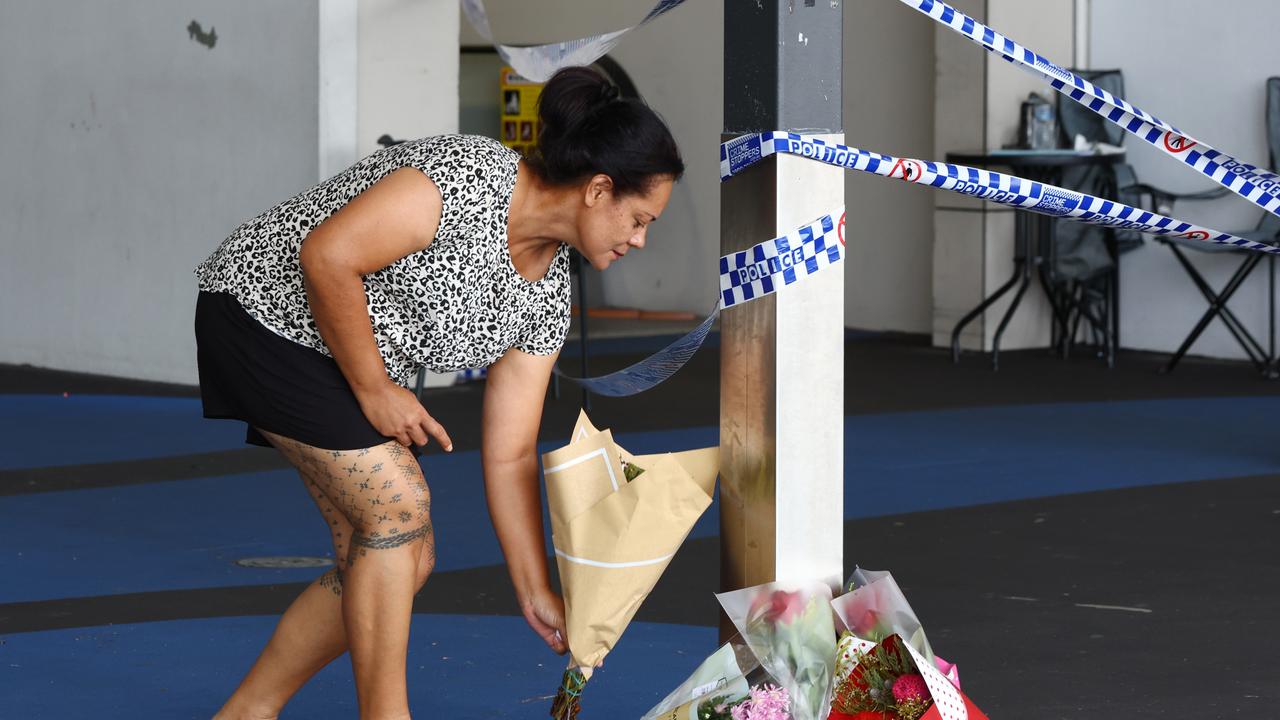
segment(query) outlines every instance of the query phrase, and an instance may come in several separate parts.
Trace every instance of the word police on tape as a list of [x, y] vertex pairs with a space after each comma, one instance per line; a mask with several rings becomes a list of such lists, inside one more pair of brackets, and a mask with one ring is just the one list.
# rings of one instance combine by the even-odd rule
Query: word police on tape
[[1233, 246], [1279, 255], [1280, 248], [1202, 227], [1112, 201], [1015, 176], [963, 166], [895, 157], [826, 142], [794, 133], [777, 131], [743, 136], [721, 144], [721, 179], [725, 180], [764, 158], [777, 153], [787, 153], [846, 168], [965, 194], [1008, 206], [1091, 224], [1136, 230], [1144, 233]]

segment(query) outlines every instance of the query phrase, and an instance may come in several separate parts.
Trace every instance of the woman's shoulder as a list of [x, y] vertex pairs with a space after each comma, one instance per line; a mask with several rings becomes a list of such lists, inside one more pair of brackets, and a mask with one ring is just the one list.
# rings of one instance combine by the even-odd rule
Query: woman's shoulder
[[438, 163], [464, 165], [494, 164], [503, 165], [513, 165], [518, 158], [518, 154], [495, 139], [486, 136], [462, 134], [441, 134], [422, 138], [404, 143], [403, 151]]
[[457, 211], [464, 212], [493, 205], [499, 198], [509, 196], [517, 176], [519, 155], [495, 140], [484, 136], [455, 134], [432, 136], [411, 142], [394, 164], [415, 166], [431, 177], [447, 201], [455, 197], [466, 197], [469, 208], [457, 207]]
[[497, 226], [501, 213], [495, 213], [509, 198], [517, 176], [519, 155], [492, 138], [474, 135], [453, 134], [431, 136], [398, 144], [400, 154], [389, 160], [388, 167], [413, 166], [427, 174], [437, 187], [443, 203], [441, 220], [437, 236], [447, 236], [464, 231], [470, 232], [481, 227], [493, 226], [491, 234], [496, 237], [506, 228]]

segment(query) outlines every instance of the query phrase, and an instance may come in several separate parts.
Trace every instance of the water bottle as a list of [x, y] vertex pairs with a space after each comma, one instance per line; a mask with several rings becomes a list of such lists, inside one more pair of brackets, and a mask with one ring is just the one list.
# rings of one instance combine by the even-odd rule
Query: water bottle
[[1057, 148], [1058, 128], [1055, 106], [1049, 101], [1036, 93], [1031, 93], [1026, 101], [1022, 103], [1022, 110], [1020, 134], [1021, 144], [1025, 148], [1035, 150], [1047, 150]]

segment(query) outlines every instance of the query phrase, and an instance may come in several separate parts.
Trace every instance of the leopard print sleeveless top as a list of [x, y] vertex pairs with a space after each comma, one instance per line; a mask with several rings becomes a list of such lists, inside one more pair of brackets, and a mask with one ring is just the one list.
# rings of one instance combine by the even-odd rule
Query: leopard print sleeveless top
[[407, 387], [420, 366], [442, 373], [489, 366], [512, 347], [536, 355], [556, 353], [567, 336], [571, 302], [568, 246], [560, 246], [544, 278], [531, 282], [519, 274], [511, 261], [507, 238], [508, 212], [517, 174], [518, 155], [493, 139], [477, 136], [445, 135], [410, 141], [375, 152], [339, 174], [282, 203], [238, 227], [195, 271], [201, 291], [231, 293], [250, 315], [276, 334], [331, 356], [319, 334], [307, 300], [299, 259], [301, 243], [310, 231], [368, 187], [398, 168], [415, 167], [429, 176], [439, 189], [444, 203], [436, 237], [426, 249], [411, 254], [364, 278], [368, 312], [389, 377]]

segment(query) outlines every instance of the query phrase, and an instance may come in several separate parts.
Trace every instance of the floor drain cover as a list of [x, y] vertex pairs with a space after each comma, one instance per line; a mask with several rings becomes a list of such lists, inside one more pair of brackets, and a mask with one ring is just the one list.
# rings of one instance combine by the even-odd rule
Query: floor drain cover
[[309, 568], [328, 567], [333, 565], [333, 561], [329, 558], [321, 557], [292, 557], [283, 556], [279, 557], [265, 557], [245, 558], [234, 561], [238, 565], [243, 567], [264, 568]]

